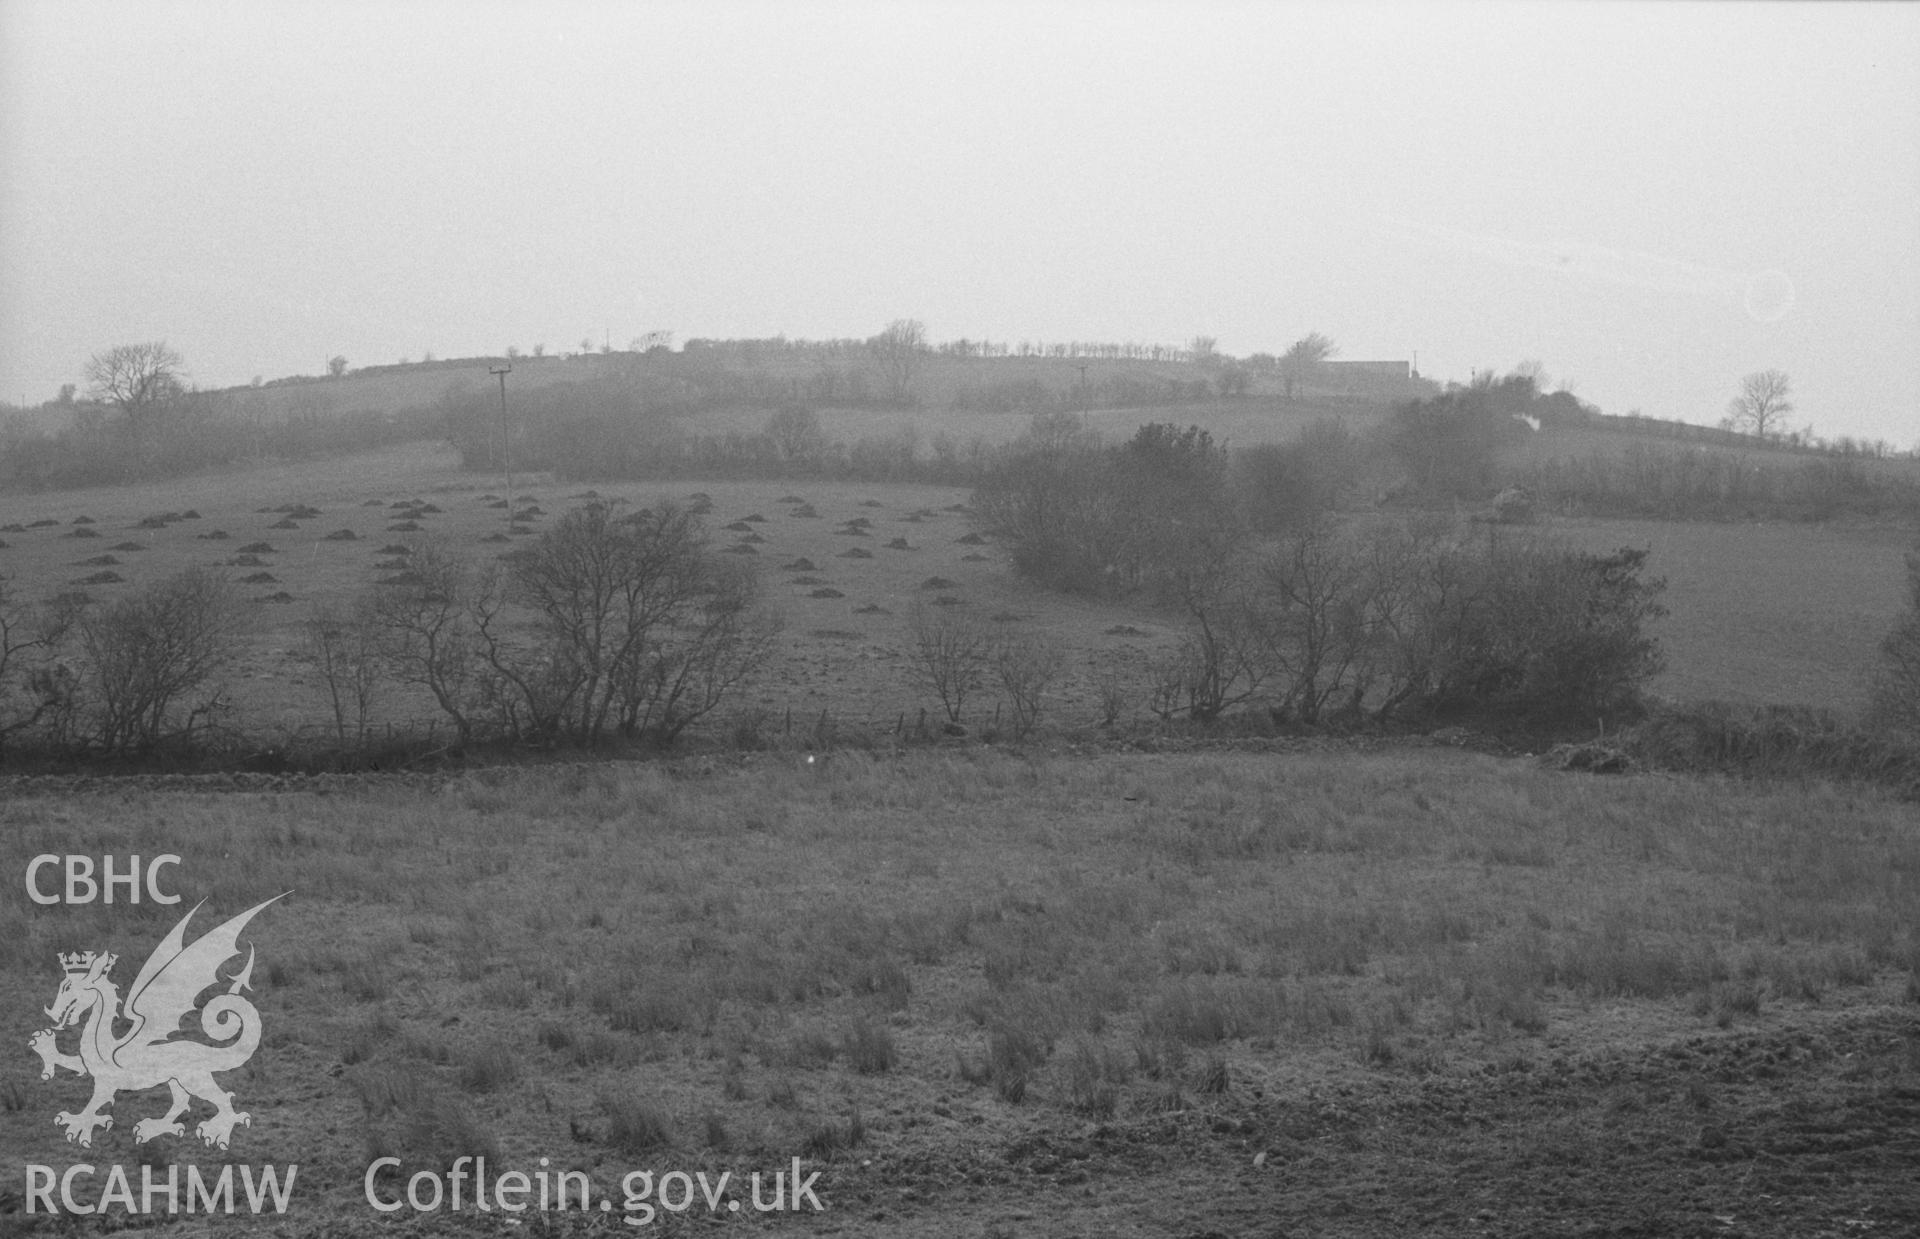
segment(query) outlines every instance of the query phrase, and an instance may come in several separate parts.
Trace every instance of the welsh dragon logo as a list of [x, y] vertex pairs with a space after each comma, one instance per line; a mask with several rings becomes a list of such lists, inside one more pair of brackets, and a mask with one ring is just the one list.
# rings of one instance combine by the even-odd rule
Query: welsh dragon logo
[[[138, 1144], [163, 1135], [185, 1135], [180, 1119], [196, 1096], [214, 1105], [216, 1114], [198, 1124], [197, 1133], [207, 1145], [226, 1150], [235, 1126], [250, 1124], [250, 1114], [234, 1110], [232, 1095], [214, 1081], [213, 1074], [242, 1066], [256, 1050], [261, 1036], [261, 1018], [255, 1006], [238, 992], [251, 987], [253, 952], [225, 990], [200, 1006], [200, 1028], [215, 1044], [179, 1039], [182, 1021], [194, 1011], [198, 995], [219, 983], [218, 970], [239, 952], [239, 932], [275, 897], [226, 921], [186, 946], [185, 928], [201, 904], [189, 911], [157, 946], [132, 983], [123, 1010], [116, 986], [107, 977], [118, 956], [92, 952], [59, 956], [65, 976], [47, 1013], [54, 1025], [35, 1034], [27, 1044], [43, 1061], [42, 1079], [51, 1079], [58, 1067], [94, 1078], [92, 1101], [80, 1113], [60, 1112], [53, 1121], [65, 1129], [68, 1141], [90, 1148], [96, 1131], [110, 1129], [114, 1119], [106, 1112], [120, 1091], [141, 1091], [165, 1084], [171, 1091], [171, 1105], [164, 1117], [139, 1119], [132, 1128]], [[61, 1053], [55, 1044], [58, 1033], [83, 1022], [77, 1055]]]

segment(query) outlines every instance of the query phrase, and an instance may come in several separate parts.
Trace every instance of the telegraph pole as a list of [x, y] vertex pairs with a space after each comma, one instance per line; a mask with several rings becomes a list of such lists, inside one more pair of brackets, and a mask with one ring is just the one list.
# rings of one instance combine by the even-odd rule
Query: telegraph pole
[[499, 367], [489, 367], [490, 375], [497, 376], [499, 381], [502, 436], [502, 455], [508, 517], [508, 527], [511, 532], [513, 515], [512, 502], [512, 474], [510, 462], [510, 444], [506, 392], [506, 377], [513, 369], [509, 363]]

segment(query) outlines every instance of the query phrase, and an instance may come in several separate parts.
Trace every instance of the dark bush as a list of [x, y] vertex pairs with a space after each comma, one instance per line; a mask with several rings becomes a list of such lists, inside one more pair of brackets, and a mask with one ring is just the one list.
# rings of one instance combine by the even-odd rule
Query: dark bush
[[1497, 380], [1489, 373], [1477, 376], [1471, 385], [1398, 408], [1384, 430], [1385, 445], [1404, 471], [1415, 493], [1428, 498], [1484, 499], [1498, 490], [1497, 461], [1501, 448], [1530, 432], [1519, 416], [1531, 409], [1535, 396], [1532, 380], [1518, 374]]
[[1874, 726], [1920, 738], [1920, 552], [1906, 557], [1908, 604], [1881, 644], [1881, 669], [1873, 689], [1869, 720]]
[[1299, 437], [1288, 443], [1258, 445], [1241, 451], [1234, 457], [1233, 480], [1236, 496], [1249, 525], [1258, 532], [1278, 533], [1305, 527], [1340, 508], [1360, 481], [1365, 461], [1364, 445], [1343, 422], [1325, 418], [1309, 426]]
[[1489, 541], [1480, 588], [1452, 627], [1445, 668], [1434, 683], [1429, 702], [1439, 711], [1497, 711], [1539, 722], [1570, 722], [1631, 716], [1638, 708], [1640, 686], [1663, 666], [1658, 644], [1646, 627], [1665, 612], [1656, 600], [1666, 583], [1645, 578], [1646, 549], [1622, 548], [1606, 555], [1573, 551], [1544, 544]]

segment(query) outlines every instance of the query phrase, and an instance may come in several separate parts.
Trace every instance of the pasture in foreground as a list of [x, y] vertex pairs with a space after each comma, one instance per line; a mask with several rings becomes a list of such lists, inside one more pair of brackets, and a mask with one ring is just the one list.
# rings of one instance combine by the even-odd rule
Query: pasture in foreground
[[[775, 758], [493, 769], [430, 779], [319, 779], [268, 792], [163, 791], [129, 782], [19, 781], [0, 805], [1, 868], [16, 884], [36, 854], [181, 856], [162, 881], [185, 902], [42, 907], [11, 899], [0, 923], [0, 992], [15, 1053], [0, 1057], [6, 1165], [96, 1163], [181, 1163], [299, 1164], [286, 1216], [229, 1229], [290, 1235], [386, 1233], [361, 1186], [375, 1156], [434, 1171], [477, 1152], [500, 1170], [580, 1169], [618, 1210], [626, 1171], [816, 1170], [825, 1212], [783, 1219], [808, 1231], [871, 1235], [1837, 1233], [1868, 1222], [1886, 1234], [1920, 1227], [1920, 813], [1858, 788], [1569, 775], [1443, 748], [1324, 748], [1183, 756], [923, 749], [893, 758], [846, 751], [813, 766]], [[112, 949], [122, 993], [152, 946], [200, 899], [192, 934], [284, 891], [244, 932], [266, 1036], [249, 1064], [223, 1078], [253, 1119], [223, 1156], [177, 1136], [135, 1146], [132, 1123], [165, 1108], [160, 1091], [123, 1095], [92, 1150], [65, 1144], [51, 1116], [85, 1101], [88, 1084], [64, 1072], [46, 1083], [26, 1046], [60, 980], [58, 953]], [[499, 1233], [499, 1215], [400, 1216], [417, 1232]], [[598, 1212], [531, 1218], [536, 1234], [611, 1230]], [[154, 1233], [200, 1235], [220, 1226], [196, 1215]]]

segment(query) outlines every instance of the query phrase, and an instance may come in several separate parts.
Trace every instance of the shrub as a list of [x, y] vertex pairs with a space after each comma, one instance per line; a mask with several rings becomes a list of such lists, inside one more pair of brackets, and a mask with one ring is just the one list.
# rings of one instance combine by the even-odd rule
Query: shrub
[[1873, 690], [1869, 718], [1874, 725], [1920, 737], [1920, 552], [1906, 557], [1908, 605], [1881, 643], [1882, 668]]
[[1413, 490], [1431, 498], [1480, 499], [1494, 493], [1497, 456], [1503, 445], [1528, 432], [1517, 416], [1532, 407], [1536, 396], [1532, 378], [1514, 374], [1498, 380], [1489, 372], [1477, 375], [1471, 384], [1425, 401], [1412, 402], [1397, 409], [1384, 431], [1387, 449], [1405, 471]]
[[79, 599], [71, 595], [38, 605], [21, 602], [13, 592], [10, 578], [0, 575], [0, 753], [12, 738], [51, 722], [56, 733], [65, 731], [61, 724], [70, 717], [78, 681], [61, 656], [79, 609]]
[[1861, 778], [1894, 786], [1920, 787], [1920, 742], [1892, 731], [1862, 728], [1829, 712], [1805, 707], [1751, 706], [1712, 701], [1659, 708], [1621, 737], [1622, 746], [1636, 759], [1652, 767], [1697, 772], [1750, 773], [1789, 777], [1807, 776]]
[[[1633, 716], [1639, 709], [1639, 687], [1661, 667], [1660, 649], [1646, 627], [1664, 612], [1657, 600], [1665, 582], [1644, 577], [1647, 551], [1626, 548], [1601, 556], [1493, 531], [1483, 540], [1462, 540], [1444, 526], [1379, 526], [1325, 549], [1298, 545], [1290, 571], [1296, 584], [1280, 591], [1279, 638], [1294, 686], [1289, 699], [1300, 710], [1344, 692], [1354, 709], [1366, 704], [1381, 719], [1410, 708], [1444, 714], [1495, 713], [1515, 721], [1544, 724]], [[1285, 583], [1286, 572], [1274, 570], [1269, 582]]]
[[1133, 583], [1122, 578], [1122, 535], [1126, 497], [1114, 476], [1114, 461], [1097, 436], [1076, 417], [1066, 414], [1039, 414], [1026, 434], [996, 456], [971, 501], [981, 531], [1008, 548], [1015, 571], [1053, 588], [1082, 593], [1109, 593]]
[[1645, 577], [1645, 550], [1590, 554], [1505, 535], [1464, 541], [1445, 529], [1410, 524], [1341, 530], [1325, 522], [1296, 530], [1262, 561], [1237, 557], [1194, 568], [1182, 597], [1191, 621], [1180, 650], [1149, 665], [1149, 707], [1164, 720], [1182, 712], [1197, 720], [1212, 719], [1234, 705], [1264, 696], [1275, 715], [1319, 723], [1330, 708], [1384, 718], [1408, 709], [1450, 714], [1490, 713], [1534, 725], [1628, 717], [1639, 711], [1639, 686], [1660, 668], [1660, 650], [1647, 625], [1663, 612], [1656, 600], [1665, 583]]
[[1432, 703], [1440, 709], [1509, 711], [1538, 720], [1583, 720], [1630, 715], [1638, 710], [1639, 686], [1661, 668], [1662, 656], [1646, 625], [1666, 612], [1656, 601], [1665, 581], [1643, 577], [1648, 551], [1624, 547], [1609, 554], [1577, 552], [1541, 543], [1492, 542], [1484, 555], [1482, 588], [1449, 634], [1448, 667], [1433, 688]]
[[407, 572], [379, 591], [372, 605], [372, 620], [378, 627], [388, 668], [396, 681], [426, 689], [456, 728], [462, 744], [472, 738], [478, 693], [474, 668], [474, 632], [467, 608], [474, 588], [474, 570], [470, 562], [437, 537], [414, 542]]
[[1341, 420], [1323, 419], [1308, 426], [1294, 441], [1256, 446], [1238, 452], [1233, 462], [1232, 479], [1238, 502], [1250, 526], [1263, 532], [1276, 533], [1312, 525], [1337, 509], [1359, 482], [1364, 456], [1363, 444]]
[[387, 679], [385, 648], [374, 596], [363, 595], [345, 606], [322, 602], [301, 628], [303, 653], [313, 665], [332, 711], [340, 743], [365, 744], [373, 705]]
[[[474, 612], [481, 652], [495, 683], [495, 703], [509, 733], [590, 744], [614, 730], [667, 742], [712, 710], [765, 660], [778, 625], [758, 604], [758, 579], [751, 569], [710, 555], [698, 518], [669, 504], [617, 517], [603, 504], [568, 511], [556, 526], [510, 558], [505, 578], [488, 581], [475, 595]], [[531, 628], [517, 632], [508, 613], [510, 605], [533, 617]]]
[[777, 412], [767, 423], [765, 435], [773, 444], [782, 462], [803, 469], [817, 468], [826, 453], [827, 441], [818, 416], [812, 409], [802, 405], [790, 405]]
[[1359, 541], [1341, 537], [1329, 523], [1322, 521], [1296, 528], [1262, 564], [1261, 601], [1264, 607], [1265, 634], [1276, 668], [1286, 685], [1277, 710], [1311, 724], [1319, 720], [1323, 707], [1338, 694], [1349, 693], [1358, 701], [1371, 685], [1367, 659], [1376, 642], [1377, 626], [1370, 623], [1375, 595], [1383, 584]]
[[970, 614], [953, 610], [934, 611], [916, 599], [908, 612], [909, 657], [920, 680], [938, 696], [950, 722], [958, 722], [965, 700], [983, 681], [994, 644], [992, 634]]
[[1065, 664], [1065, 649], [1055, 638], [1024, 635], [1001, 641], [993, 651], [994, 668], [1011, 705], [1016, 738], [1025, 738], [1036, 724], [1042, 707], [1044, 694], [1060, 676]]
[[225, 705], [224, 692], [214, 679], [230, 660], [244, 617], [233, 588], [225, 578], [207, 569], [193, 567], [105, 607], [81, 610], [77, 623], [86, 660], [86, 690], [94, 741], [110, 754], [150, 749], [165, 739], [193, 733]]

